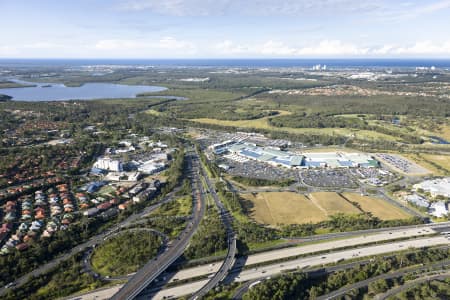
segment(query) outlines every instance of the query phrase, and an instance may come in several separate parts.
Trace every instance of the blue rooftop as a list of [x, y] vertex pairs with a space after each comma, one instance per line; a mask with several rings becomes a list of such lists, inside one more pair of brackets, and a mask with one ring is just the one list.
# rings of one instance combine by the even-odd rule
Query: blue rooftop
[[291, 161], [289, 160], [285, 160], [274, 158], [272, 158], [271, 161], [289, 166], [291, 165]]
[[260, 157], [262, 155], [259, 153], [248, 150], [245, 149], [240, 152], [243, 155], [251, 157], [256, 159]]
[[348, 167], [352, 167], [353, 166], [353, 162], [351, 161], [338, 161], [338, 163], [342, 166]]
[[93, 167], [92, 169], [91, 167], [90, 173], [94, 175], [101, 175], [107, 173], [103, 170], [98, 168]]
[[309, 167], [319, 167], [321, 166], [321, 162], [311, 161], [305, 161], [304, 164], [304, 166]]
[[92, 193], [97, 191], [98, 189], [106, 184], [106, 182], [102, 181], [98, 181], [100, 182], [93, 182], [89, 184], [88, 184], [87, 188], [87, 192]]

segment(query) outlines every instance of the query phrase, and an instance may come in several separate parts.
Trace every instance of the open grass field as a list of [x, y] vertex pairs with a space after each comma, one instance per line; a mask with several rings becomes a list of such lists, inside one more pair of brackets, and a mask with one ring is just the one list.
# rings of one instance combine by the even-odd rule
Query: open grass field
[[357, 214], [362, 212], [359, 209], [343, 198], [338, 194], [334, 192], [318, 192], [310, 194], [310, 198], [312, 202], [322, 210], [327, 215], [333, 215], [338, 213], [353, 214]]
[[316, 223], [327, 219], [325, 213], [316, 206], [308, 199], [302, 195], [290, 192], [267, 192], [263, 193], [242, 195], [243, 198], [250, 201], [253, 207], [250, 210], [250, 216], [260, 223], [276, 226], [278, 224], [295, 224]]
[[450, 125], [445, 125], [443, 126], [442, 126], [440, 131], [438, 132], [438, 136], [439, 136], [448, 141], [450, 141]]
[[438, 155], [426, 154], [422, 154], [422, 158], [423, 157], [428, 161], [432, 162], [436, 164], [450, 172], [450, 155]]
[[[417, 164], [425, 168], [430, 171], [433, 175], [439, 176], [444, 175], [444, 174], [443, 170], [438, 169], [435, 165], [433, 165], [430, 161], [438, 164], [441, 165], [441, 163], [447, 163], [444, 161], [438, 162], [442, 157], [445, 161], [445, 158], [450, 159], [450, 157], [448, 156], [434, 155], [428, 155], [412, 153], [410, 154], [404, 154], [402, 155], [406, 157]], [[445, 168], [444, 166], [441, 167]]]
[[391, 141], [395, 141], [399, 140], [398, 138], [385, 134], [372, 131], [341, 128], [303, 128], [275, 127], [269, 124], [268, 119], [270, 117], [263, 117], [263, 118], [248, 120], [222, 120], [207, 118], [190, 119], [192, 121], [200, 123], [217, 125], [241, 128], [252, 128], [286, 132], [297, 134], [311, 134], [334, 135], [338, 135], [347, 136], [352, 135], [358, 138], [365, 139], [379, 139]]
[[[355, 193], [344, 193], [342, 196], [334, 192], [319, 192], [313, 193], [307, 197], [303, 195], [291, 192], [261, 192], [250, 194], [242, 194], [241, 197], [248, 201], [246, 205], [251, 217], [259, 223], [266, 224], [272, 226], [291, 224], [317, 223], [328, 219], [329, 216], [340, 213], [349, 214], [358, 214], [362, 212], [361, 210], [372, 213], [375, 216], [383, 220], [406, 219], [412, 217], [399, 208], [394, 206], [382, 199], [360, 195]], [[357, 202], [361, 209], [354, 205], [350, 202]]]
[[361, 196], [360, 194], [352, 193], [343, 193], [343, 196], [350, 201], [358, 203], [363, 210], [371, 213], [375, 216], [383, 220], [406, 219], [411, 217], [411, 216], [399, 208], [394, 206], [382, 199], [374, 198], [375, 197]]

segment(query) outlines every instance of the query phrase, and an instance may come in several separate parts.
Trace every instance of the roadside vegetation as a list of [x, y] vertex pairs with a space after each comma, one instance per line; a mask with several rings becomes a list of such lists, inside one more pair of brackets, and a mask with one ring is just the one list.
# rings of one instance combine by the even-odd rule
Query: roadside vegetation
[[162, 245], [162, 238], [155, 233], [143, 230], [126, 232], [110, 238], [100, 245], [95, 249], [91, 259], [91, 263], [95, 271], [104, 276], [122, 276], [130, 273], [135, 272], [151, 259], [155, 257]]
[[[301, 272], [290, 273], [266, 280], [250, 289], [243, 297], [244, 300], [270, 300], [275, 299], [280, 300], [287, 299], [314, 299], [321, 295], [327, 294], [344, 286], [365, 280], [379, 275], [388, 273], [393, 271], [422, 263], [428, 263], [446, 259], [450, 253], [448, 249], [425, 249], [412, 252], [407, 252], [399, 253], [389, 257], [377, 257], [372, 261], [364, 265], [360, 265], [354, 268], [318, 277], [312, 277], [305, 273]], [[349, 297], [360, 299], [364, 294], [372, 295], [381, 291], [373, 284], [367, 289], [350, 293]]]
[[33, 278], [22, 286], [20, 288], [7, 290], [6, 294], [2, 296], [2, 299], [9, 300], [23, 299], [40, 300], [54, 299], [64, 297], [80, 291], [98, 288], [105, 284], [99, 280], [94, 278], [89, 274], [83, 272], [83, 266], [82, 264], [83, 254], [79, 253], [70, 259], [62, 262], [57, 266], [43, 274]]
[[210, 211], [205, 214], [198, 229], [194, 235], [184, 255], [186, 258], [191, 259], [203, 258], [216, 255], [227, 248], [226, 231], [218, 214], [214, 208], [210, 208]]
[[232, 180], [245, 185], [250, 186], [259, 186], [257, 187], [266, 186], [273, 186], [286, 187], [296, 182], [293, 180], [270, 180], [266, 179], [254, 178], [239, 176], [234, 176], [233, 175]]
[[152, 212], [150, 216], [169, 217], [186, 217], [190, 215], [192, 210], [192, 199], [191, 195], [188, 195], [179, 197], [175, 200], [162, 205], [161, 207]]
[[400, 292], [399, 294], [395, 295], [390, 298], [392, 300], [398, 300], [421, 299], [447, 299], [450, 294], [450, 279], [442, 281], [435, 280], [420, 284], [412, 288], [410, 288], [405, 291]]

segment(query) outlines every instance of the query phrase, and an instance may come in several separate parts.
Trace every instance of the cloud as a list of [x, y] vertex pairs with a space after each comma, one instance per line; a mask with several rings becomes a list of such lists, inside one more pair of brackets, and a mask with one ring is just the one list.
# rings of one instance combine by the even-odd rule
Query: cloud
[[359, 47], [353, 44], [344, 42], [337, 40], [324, 40], [309, 46], [297, 47], [286, 44], [286, 42], [270, 40], [260, 44], [248, 45], [236, 44], [229, 40], [227, 40], [216, 45], [214, 48], [220, 50], [221, 54], [230, 55], [234, 55], [238, 54], [245, 55], [281, 57], [310, 56], [361, 56], [370, 53], [370, 49], [366, 47]]
[[369, 53], [370, 49], [365, 47], [359, 47], [353, 44], [349, 43], [345, 43], [341, 41], [337, 40], [323, 40], [316, 45], [299, 49], [297, 52], [298, 55], [319, 56], [341, 56], [345, 55], [352, 56], [359, 56], [364, 55]]
[[196, 49], [196, 47], [193, 43], [186, 41], [181, 41], [176, 39], [172, 37], [164, 37], [160, 39], [155, 41], [149, 40], [136, 40], [114, 39], [107, 39], [98, 41], [93, 48], [100, 50], [140, 50], [151, 49], [184, 50], [190, 52]]
[[260, 47], [259, 52], [264, 55], [289, 56], [291, 56], [296, 54], [297, 50], [294, 48], [289, 46], [282, 42], [269, 40], [269, 41], [265, 43]]
[[254, 0], [245, 2], [250, 4], [246, 8], [245, 13], [252, 15], [262, 15], [266, 16], [277, 15], [287, 16], [306, 15], [316, 15], [321, 16], [327, 14], [333, 14], [364, 13], [379, 10], [382, 6], [382, 1], [380, 0], [367, 1], [349, 0], [287, 0], [283, 1], [267, 0]]
[[236, 44], [230, 40], [226, 40], [218, 43], [212, 47], [213, 51], [217, 52], [221, 54], [230, 55], [243, 54], [251, 52], [250, 48], [247, 46]]
[[384, 56], [390, 54], [396, 48], [392, 45], [385, 45], [371, 50], [372, 54], [377, 55]]
[[416, 14], [424, 14], [431, 13], [449, 8], [450, 8], [450, 1], [448, 0], [443, 0], [445, 1], [440, 1], [430, 4], [424, 6], [418, 7], [415, 11]]
[[363, 46], [337, 40], [323, 40], [310, 45], [298, 46], [289, 45], [284, 42], [270, 40], [263, 43], [249, 45], [245, 44], [237, 44], [230, 40], [226, 40], [215, 45], [213, 48], [216, 52], [225, 56], [268, 57], [396, 57], [429, 56], [450, 56], [450, 42], [436, 43], [429, 41], [420, 41], [410, 45], [406, 45], [402, 46], [389, 44], [385, 45]]
[[442, 57], [450, 58], [450, 40], [439, 42], [428, 40], [419, 41], [408, 44], [382, 44], [364, 45], [340, 40], [326, 39], [315, 42], [301, 44], [293, 39], [286, 41], [272, 39], [255, 43], [238, 43], [230, 39], [221, 41], [214, 44], [209, 41], [199, 41], [195, 43], [169, 36], [156, 39], [103, 39], [93, 43], [75, 43], [64, 45], [48, 42], [40, 42], [18, 45], [0, 45], [0, 57], [120, 57], [163, 58], [216, 57], [228, 58], [235, 57], [274, 58], [329, 57], [333, 58], [346, 57], [358, 57], [362, 58], [371, 57]]
[[24, 48], [33, 49], [57, 49], [68, 47], [65, 45], [55, 43], [45, 42], [37, 42], [35, 43], [27, 44], [23, 46]]
[[431, 15], [450, 8], [450, 0], [434, 0], [434, 2], [420, 1], [401, 2], [384, 0], [373, 0], [369, 1], [353, 0], [250, 0], [243, 1], [239, 0], [118, 0], [116, 8], [123, 11], [148, 11], [152, 13], [166, 16], [187, 17], [229, 16], [272, 17], [286, 16], [291, 17], [317, 17], [322, 18], [328, 16], [335, 18], [341, 18], [345, 16], [364, 18], [371, 17], [367, 20], [398, 23], [402, 21], [419, 18], [425, 15]]
[[161, 15], [184, 16], [207, 16], [212, 14], [217, 15], [224, 14], [229, 4], [234, 1], [226, 0], [155, 0], [125, 0], [120, 3], [118, 7], [119, 9], [127, 11], [141, 11], [148, 10]]
[[282, 1], [276, 0], [188, 0], [121, 0], [118, 6], [119, 9], [127, 11], [142, 11], [147, 10], [159, 14], [177, 16], [201, 16], [236, 15], [257, 15], [261, 16], [288, 15], [299, 15], [318, 14], [322, 15], [328, 13], [334, 14], [339, 13], [343, 13], [368, 12], [382, 8], [382, 0], [363, 1], [355, 0], [286, 0]]
[[4, 46], [0, 45], [0, 57], [10, 57], [16, 55], [17, 55], [18, 51], [19, 50], [15, 47], [8, 46]]
[[450, 55], [450, 41], [445, 42], [441, 43], [434, 43], [430, 41], [422, 41], [414, 44], [414, 45], [407, 47], [396, 47], [391, 49], [391, 54], [404, 55]]
[[423, 16], [435, 13], [441, 11], [450, 9], [450, 0], [442, 0], [436, 2], [418, 6], [411, 3], [404, 3], [397, 8], [396, 7], [390, 8], [391, 9], [386, 8], [380, 12], [379, 17], [384, 20], [398, 22], [407, 20], [411, 19], [415, 19]]

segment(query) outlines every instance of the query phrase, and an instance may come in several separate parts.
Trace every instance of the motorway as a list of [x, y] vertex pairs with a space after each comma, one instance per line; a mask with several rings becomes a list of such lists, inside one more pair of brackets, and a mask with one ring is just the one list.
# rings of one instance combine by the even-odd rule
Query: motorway
[[417, 285], [435, 280], [437, 280], [441, 281], [446, 279], [450, 277], [450, 272], [446, 271], [448, 272], [446, 272], [442, 274], [428, 275], [418, 279], [408, 282], [401, 286], [396, 287], [389, 290], [385, 293], [378, 295], [373, 298], [376, 300], [385, 300], [403, 291], [411, 288]]
[[212, 183], [203, 166], [201, 166], [202, 174], [206, 182], [207, 188], [210, 194], [214, 200], [216, 206], [218, 210], [222, 221], [226, 229], [227, 241], [227, 254], [222, 264], [219, 269], [206, 284], [193, 294], [190, 299], [192, 300], [201, 298], [205, 295], [212, 289], [220, 283], [227, 275], [230, 269], [232, 268], [235, 261], [235, 257], [237, 248], [236, 243], [236, 236], [233, 230], [233, 220], [232, 216], [220, 200]]
[[[327, 300], [336, 299], [341, 297], [348, 293], [352, 290], [362, 288], [367, 286], [371, 283], [380, 280], [385, 280], [402, 277], [410, 273], [418, 273], [426, 271], [430, 269], [441, 269], [446, 267], [450, 265], [450, 261], [448, 260], [434, 263], [429, 265], [417, 267], [409, 268], [402, 269], [395, 272], [384, 274], [361, 281], [344, 287], [338, 290], [322, 296], [318, 297], [317, 300]], [[403, 286], [399, 287], [399, 291], [401, 290]], [[384, 299], [387, 297], [379, 297]]]
[[193, 218], [188, 224], [187, 228], [170, 244], [162, 255], [150, 261], [141, 268], [111, 299], [120, 300], [131, 300], [138, 296], [140, 292], [144, 290], [151, 282], [163, 272], [176, 260], [181, 256], [187, 247], [193, 235], [199, 226], [205, 212], [205, 201], [203, 188], [199, 179], [200, 166], [198, 154], [190, 150], [187, 161], [190, 169], [189, 176], [191, 184], [194, 202], [193, 211]]
[[366, 234], [348, 239], [340, 239], [332, 241], [311, 244], [299, 247], [292, 247], [278, 250], [274, 250], [252, 255], [248, 257], [245, 263], [247, 265], [252, 265], [274, 260], [276, 260], [322, 251], [331, 250], [340, 248], [353, 247], [364, 244], [381, 242], [384, 241], [406, 238], [415, 236], [435, 234], [435, 231], [429, 228], [409, 228], [411, 229], [391, 230], [387, 229], [383, 232], [374, 234]]
[[[251, 255], [246, 258], [239, 258], [235, 265], [238, 268], [280, 259], [281, 258], [286, 260], [295, 256], [311, 254], [320, 251], [332, 251], [339, 248], [352, 246], [357, 247], [363, 244], [393, 240], [400, 238], [419, 236], [426, 235], [430, 235], [440, 231], [448, 231], [450, 224], [448, 223], [391, 228], [385, 229], [383, 233], [378, 230], [371, 234], [366, 231], [359, 233], [359, 236], [348, 238], [344, 240], [338, 240], [319, 243], [270, 251], [257, 254]], [[165, 274], [166, 277], [171, 279], [167, 283], [172, 283], [179, 281], [215, 273], [219, 270], [220, 265], [216, 263], [185, 269], [179, 271]], [[183, 285], [185, 291], [195, 292], [208, 282], [207, 280], [198, 281], [187, 287]], [[447, 240], [440, 240], [447, 242]]]
[[[387, 253], [398, 251], [410, 248], [418, 248], [435, 246], [449, 243], [446, 237], [439, 236], [421, 239], [398, 242], [380, 245], [340, 251], [323, 255], [319, 255], [297, 259], [280, 263], [244, 270], [235, 279], [236, 282], [244, 282], [276, 275], [282, 272], [286, 272], [292, 270], [298, 270], [312, 266], [318, 266], [331, 263], [342, 260], [351, 259], [358, 257], [372, 256]], [[170, 297], [180, 297], [186, 295], [195, 291], [198, 287], [207, 282], [207, 280], [201, 280], [158, 291], [153, 297], [153, 299], [164, 299]]]
[[[126, 227], [133, 222], [142, 218], [149, 214], [164, 204], [172, 201], [174, 196], [181, 188], [177, 187], [171, 192], [165, 196], [162, 200], [157, 203], [145, 208], [142, 212], [134, 214], [129, 217], [123, 221], [113, 226], [107, 230], [97, 235], [92, 237], [87, 241], [81, 244], [80, 244], [49, 262], [44, 264], [14, 281], [15, 283], [15, 288], [18, 288], [32, 278], [40, 275], [50, 270], [55, 267], [61, 262], [68, 259], [72, 256], [82, 251], [87, 248], [93, 247], [98, 244], [102, 242], [107, 236], [121, 228]], [[0, 290], [0, 296], [1, 296], [7, 291], [3, 286]]]
[[[411, 237], [434, 233], [435, 232], [427, 228], [425, 233], [423, 229], [411, 229], [407, 231], [397, 230], [389, 231], [381, 234], [362, 236], [349, 239], [332, 241], [282, 249], [269, 251], [251, 255], [245, 258], [238, 258], [235, 264], [236, 267], [241, 268], [244, 266], [248, 267], [252, 265], [265, 263], [276, 260], [292, 258], [298, 256], [311, 254], [316, 252], [331, 251], [352, 246], [357, 247], [358, 245], [393, 240], [407, 236]], [[205, 276], [217, 272], [221, 266], [216, 262], [215, 264], [203, 265], [191, 268], [183, 269], [174, 273], [167, 274], [167, 277], [171, 277], [168, 283], [184, 280], [200, 276]], [[388, 233], [392, 231], [392, 235]]]
[[[314, 278], [339, 271], [345, 270], [368, 264], [371, 261], [368, 259], [364, 260], [360, 260], [353, 262], [345, 264], [340, 264], [333, 266], [326, 267], [320, 268], [315, 268], [306, 270], [303, 272], [307, 273], [309, 278]], [[263, 281], [271, 278], [272, 277], [261, 276], [263, 277], [246, 282], [239, 287], [234, 293], [232, 300], [238, 300], [242, 299], [243, 295], [253, 286]]]

